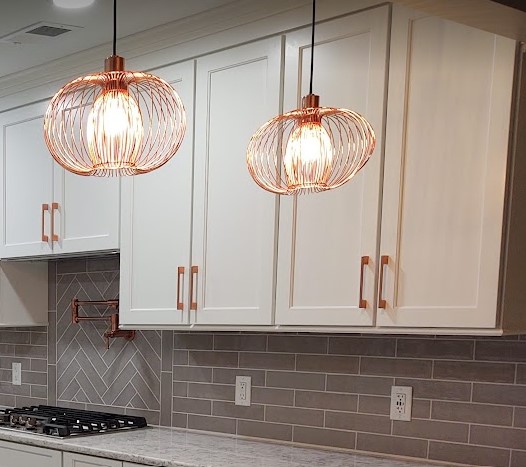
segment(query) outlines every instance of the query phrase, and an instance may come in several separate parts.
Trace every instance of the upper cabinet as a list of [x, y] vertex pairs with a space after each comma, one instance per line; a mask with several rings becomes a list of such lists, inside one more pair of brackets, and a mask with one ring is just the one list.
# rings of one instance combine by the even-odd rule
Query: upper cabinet
[[[257, 127], [279, 111], [281, 56], [281, 39], [275, 38], [250, 44], [155, 71], [174, 86], [185, 104], [188, 126], [183, 144], [178, 153], [166, 166], [155, 172], [124, 180], [123, 189], [121, 264], [121, 324], [128, 326], [141, 325], [228, 324], [233, 325], [268, 324], [272, 321], [273, 281], [276, 220], [276, 199], [255, 186], [246, 170], [245, 157], [246, 144]], [[197, 69], [194, 90], [194, 65]], [[194, 95], [196, 103], [194, 131]]]
[[[370, 326], [374, 324], [375, 310], [375, 282], [381, 182], [381, 173], [383, 162], [383, 138], [389, 9], [384, 7], [321, 24], [316, 30], [316, 41], [314, 53], [314, 93], [320, 95], [320, 105], [351, 109], [365, 116], [374, 128], [377, 136], [377, 147], [367, 165], [347, 184], [336, 190], [313, 195], [281, 198], [280, 206], [276, 309], [276, 325], [351, 325]], [[301, 96], [308, 94], [310, 58], [310, 28], [286, 35], [285, 92], [284, 109], [299, 108]]]
[[310, 29], [301, 29], [276, 37], [234, 47], [164, 70], [185, 101], [190, 122], [182, 152], [160, 172], [123, 183], [121, 322], [128, 327], [179, 327], [189, 329], [263, 329], [319, 331], [496, 333], [525, 330], [526, 321], [521, 311], [526, 302], [518, 276], [526, 257], [520, 238], [526, 237], [526, 223], [518, 222], [525, 208], [518, 183], [526, 165], [518, 155], [526, 145], [519, 139], [510, 145], [513, 110], [516, 43], [490, 33], [400, 7], [382, 6], [318, 24], [316, 32], [313, 92], [320, 95], [321, 105], [350, 108], [367, 117], [376, 132], [378, 146], [366, 166], [347, 184], [334, 191], [307, 196], [278, 197], [259, 188], [249, 176], [245, 161], [246, 146], [255, 130], [275, 114], [299, 107], [301, 97], [308, 92], [310, 57]]
[[48, 102], [39, 102], [0, 114], [0, 139], [3, 161], [0, 170], [0, 185], [3, 195], [0, 209], [3, 228], [0, 235], [0, 258], [33, 257], [54, 254], [66, 254], [119, 249], [119, 220], [120, 198], [118, 179], [85, 178], [67, 172], [55, 163], [48, 151], [43, 136], [43, 118]]
[[402, 9], [395, 9], [392, 31], [380, 255], [384, 264], [380, 266], [381, 289], [377, 322], [379, 326], [474, 328], [496, 328], [497, 320], [502, 237], [511, 104], [516, 46], [514, 41], [452, 22]]

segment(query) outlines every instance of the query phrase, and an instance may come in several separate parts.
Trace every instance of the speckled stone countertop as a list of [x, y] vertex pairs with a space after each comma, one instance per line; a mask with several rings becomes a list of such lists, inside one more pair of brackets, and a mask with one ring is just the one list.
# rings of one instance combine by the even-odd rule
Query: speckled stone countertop
[[84, 454], [151, 466], [220, 467], [377, 467], [434, 467], [430, 464], [345, 453], [249, 440], [239, 438], [197, 433], [178, 429], [150, 427], [146, 429], [125, 431], [109, 434], [60, 439], [0, 429], [0, 439], [47, 448]]

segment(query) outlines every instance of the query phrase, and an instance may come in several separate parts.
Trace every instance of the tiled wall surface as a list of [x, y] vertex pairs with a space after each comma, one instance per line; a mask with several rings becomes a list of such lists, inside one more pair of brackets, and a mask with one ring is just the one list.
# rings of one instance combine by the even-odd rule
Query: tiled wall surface
[[[4, 329], [0, 331], [0, 404], [9, 406], [47, 403], [47, 389], [48, 379], [47, 362], [47, 327], [39, 328], [22, 328]], [[12, 362], [20, 362], [22, 370], [22, 384], [15, 386], [11, 384], [12, 378]]]
[[[526, 467], [526, 337], [489, 338], [333, 335], [299, 335], [228, 333], [140, 332], [132, 343], [116, 338], [107, 351], [101, 336], [105, 328], [85, 323], [72, 326], [68, 307], [72, 298], [95, 299], [115, 298], [118, 292], [118, 259], [109, 257], [104, 259], [72, 260], [51, 263], [50, 300], [50, 329], [15, 329], [0, 331], [0, 403], [8, 405], [49, 402], [83, 407], [122, 410], [145, 415], [151, 423], [311, 444], [469, 464], [502, 467]], [[392, 384], [413, 386], [414, 390], [413, 420], [408, 422], [389, 421], [389, 395]], [[252, 407], [241, 407], [233, 405], [235, 375], [252, 376]], [[10, 368], [13, 360], [22, 362], [23, 386], [12, 386]]]
[[[50, 353], [49, 364], [56, 365], [56, 378], [51, 380], [50, 399], [60, 405], [85, 406], [89, 409], [104, 410], [108, 406], [125, 409], [126, 413], [144, 414], [151, 423], [159, 424], [160, 396], [161, 333], [156, 331], [138, 332], [135, 340], [128, 342], [123, 338], [112, 339], [108, 349], [102, 334], [109, 328], [107, 322], [83, 322], [79, 325], [72, 323], [70, 305], [72, 298], [83, 300], [101, 300], [117, 298], [119, 290], [118, 260], [110, 258], [105, 260], [58, 261], [56, 275], [56, 325], [56, 350]], [[80, 309], [81, 315], [100, 316], [114, 310], [91, 306]]]

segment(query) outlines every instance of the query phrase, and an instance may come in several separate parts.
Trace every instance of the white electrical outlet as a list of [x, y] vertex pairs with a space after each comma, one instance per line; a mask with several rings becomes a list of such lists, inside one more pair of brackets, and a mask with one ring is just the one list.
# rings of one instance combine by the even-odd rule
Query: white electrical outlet
[[391, 391], [391, 396], [390, 419], [392, 420], [411, 421], [412, 401], [412, 387], [400, 386], [392, 386]]
[[236, 376], [235, 399], [235, 405], [246, 406], [251, 406], [251, 377], [247, 376]]
[[21, 385], [21, 363], [16, 362], [12, 362], [12, 384], [15, 385]]

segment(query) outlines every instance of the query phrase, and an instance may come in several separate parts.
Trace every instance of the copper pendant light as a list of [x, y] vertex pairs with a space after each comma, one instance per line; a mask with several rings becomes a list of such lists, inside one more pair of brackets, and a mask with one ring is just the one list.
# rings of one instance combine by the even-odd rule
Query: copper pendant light
[[302, 108], [279, 115], [266, 123], [253, 135], [248, 145], [246, 157], [248, 169], [255, 182], [262, 188], [270, 192], [282, 195], [290, 195], [326, 191], [339, 187], [349, 181], [367, 162], [375, 148], [376, 140], [374, 132], [368, 121], [358, 113], [345, 109], [319, 106], [319, 97], [312, 92], [313, 83], [316, 0], [313, 0], [311, 50], [310, 85], [309, 94], [302, 99]]
[[45, 114], [44, 129], [46, 144], [56, 162], [69, 171], [80, 175], [93, 176], [134, 175], [150, 172], [160, 167], [173, 157], [181, 145], [186, 129], [186, 119], [184, 107], [180, 98], [171, 85], [159, 77], [143, 72], [125, 71], [123, 58], [116, 54], [116, 32], [117, 0], [113, 2], [113, 55], [106, 59], [104, 72], [84, 76], [71, 81], [58, 91], [51, 101]]

